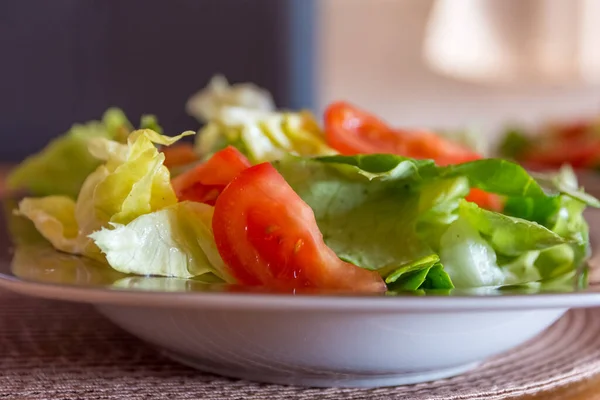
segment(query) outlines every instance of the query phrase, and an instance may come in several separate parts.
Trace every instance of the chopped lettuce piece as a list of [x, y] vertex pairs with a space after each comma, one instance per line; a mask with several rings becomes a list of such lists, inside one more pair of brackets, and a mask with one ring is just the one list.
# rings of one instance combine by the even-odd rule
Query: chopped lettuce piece
[[280, 159], [290, 154], [309, 156], [332, 154], [336, 153], [326, 145], [323, 135], [313, 116], [307, 112], [294, 113], [290, 112], [269, 112], [253, 110], [239, 107], [224, 107], [218, 114], [199, 134], [195, 148], [199, 155], [205, 158], [229, 145], [234, 146], [249, 158], [253, 164]]
[[500, 156], [512, 159], [518, 159], [531, 147], [532, 143], [530, 139], [522, 129], [512, 127], [507, 130], [503, 139], [499, 147]]
[[444, 269], [437, 254], [433, 254], [417, 260], [393, 270], [389, 275], [386, 270], [380, 270], [379, 273], [385, 275], [385, 281], [390, 290], [396, 290], [401, 291], [425, 289], [452, 289], [454, 286], [449, 276]]
[[516, 256], [525, 252], [535, 250], [541, 250], [566, 243], [567, 239], [537, 223], [518, 218], [507, 216], [500, 213], [490, 211], [480, 208], [476, 204], [465, 201], [462, 201], [459, 208], [459, 216], [467, 220], [472, 226], [477, 228], [478, 232], [485, 237], [488, 243], [500, 254], [508, 256]]
[[39, 232], [57, 249], [69, 253], [82, 254], [87, 244], [85, 240], [80, 240], [78, 224], [75, 218], [75, 202], [70, 198], [63, 196], [48, 196], [40, 198], [25, 198], [20, 202], [18, 212], [32, 221]]
[[[109, 174], [94, 187], [93, 200], [95, 212], [103, 222], [110, 222], [126, 224], [139, 216], [168, 206], [178, 202], [170, 183], [170, 175], [168, 169], [163, 165], [164, 155], [158, 151], [154, 144], [169, 145], [186, 136], [193, 134], [193, 132], [187, 132], [175, 137], [167, 137], [150, 130], [138, 130], [130, 135], [128, 139], [128, 153], [123, 163], [123, 149], [116, 149], [106, 164]], [[113, 145], [105, 141], [108, 147]]]
[[496, 254], [491, 245], [481, 236], [476, 227], [472, 226], [466, 219], [460, 218], [453, 222], [442, 236], [440, 242], [440, 256], [446, 272], [450, 275], [452, 281], [457, 288], [465, 288], [487, 286], [496, 286], [504, 283], [504, 275], [498, 266]]
[[246, 109], [264, 111], [273, 111], [275, 107], [273, 100], [269, 92], [251, 83], [243, 83], [230, 85], [224, 76], [217, 75], [212, 78], [207, 87], [194, 95], [187, 102], [186, 107], [188, 114], [196, 118], [201, 122], [208, 122], [214, 120], [219, 114], [222, 109], [228, 107], [241, 107]]
[[500, 159], [482, 159], [461, 164], [447, 166], [438, 169], [440, 177], [447, 178], [451, 177], [464, 176], [468, 178], [471, 186], [485, 191], [506, 196], [517, 196], [544, 197], [545, 193], [536, 180], [523, 168], [519, 165], [512, 162]]
[[[453, 222], [442, 236], [440, 244], [440, 255], [441, 261], [457, 288], [462, 288], [520, 283], [547, 277], [538, 270], [535, 264], [541, 250], [555, 250], [569, 241], [537, 223], [481, 209], [473, 203], [462, 201], [459, 207], [459, 218]], [[555, 263], [549, 263], [553, 270], [560, 266]], [[511, 257], [517, 258], [507, 263], [502, 263]], [[571, 268], [575, 267], [571, 258], [569, 264]]]
[[580, 265], [589, 255], [589, 229], [583, 213], [587, 205], [598, 207], [598, 201], [578, 188], [577, 179], [570, 168], [565, 167], [556, 175], [541, 175], [537, 176], [541, 184], [549, 194], [547, 198], [514, 197], [507, 200], [504, 212], [509, 215], [534, 221], [546, 227], [569, 241], [566, 245], [542, 252], [536, 264], [540, 269], [545, 265], [547, 270], [552, 265], [564, 265], [553, 269], [564, 272], [568, 269], [569, 259], [573, 265]]
[[213, 207], [205, 204], [193, 202], [181, 202], [160, 210], [140, 216], [127, 224], [111, 223], [112, 229], [105, 228], [89, 235], [105, 255], [108, 262], [115, 270], [125, 273], [183, 278], [189, 278], [211, 273], [230, 283], [232, 280], [217, 250], [211, 227], [213, 211]]
[[139, 124], [139, 129], [149, 129], [154, 131], [162, 135], [164, 132], [163, 128], [159, 125], [157, 117], [155, 115], [147, 114], [146, 114], [141, 116], [140, 125]]
[[409, 178], [401, 176], [395, 180], [381, 179], [370, 180], [354, 166], [329, 163], [317, 160], [290, 158], [273, 163], [278, 170], [298, 195], [313, 209], [317, 223], [322, 233], [325, 242], [341, 259], [367, 269], [396, 268], [431, 254], [431, 249], [423, 239], [417, 234], [416, 225], [418, 221], [420, 200], [419, 194], [410, 190]]
[[7, 183], [8, 188], [13, 190], [24, 189], [36, 196], [57, 195], [64, 195], [75, 199], [83, 183], [87, 176], [97, 168], [100, 162], [88, 152], [88, 140], [95, 138], [103, 138], [113, 140], [122, 140], [131, 130], [131, 125], [121, 110], [115, 109], [108, 109], [104, 115], [101, 121], [92, 121], [82, 125], [76, 124], [65, 134], [49, 143], [42, 151], [28, 158], [12, 171], [8, 178]]
[[162, 163], [165, 156], [157, 150], [155, 144], [168, 145], [193, 132], [186, 132], [176, 137], [170, 138], [149, 130], [137, 130], [129, 136], [126, 145], [104, 139], [100, 139], [93, 144], [94, 152], [103, 153], [107, 161], [88, 176], [83, 185], [76, 202], [65, 196], [54, 196], [38, 198], [25, 198], [20, 202], [18, 213], [32, 220], [42, 235], [52, 243], [57, 249], [94, 258], [102, 258], [98, 249], [87, 235], [111, 223], [127, 224], [139, 216], [158, 210], [176, 203], [176, 198], [170, 183], [169, 171]]
[[532, 175], [548, 192], [553, 193], [565, 194], [585, 204], [596, 208], [600, 207], [600, 201], [594, 197], [586, 193], [583, 189], [578, 186], [577, 178], [572, 168], [565, 164], [557, 173], [552, 174], [532, 173]]

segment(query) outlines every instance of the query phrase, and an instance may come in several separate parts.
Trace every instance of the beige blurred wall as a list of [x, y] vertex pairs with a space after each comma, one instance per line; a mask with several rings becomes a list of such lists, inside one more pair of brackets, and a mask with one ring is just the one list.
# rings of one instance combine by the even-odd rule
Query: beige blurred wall
[[433, 2], [426, 0], [317, 0], [319, 11], [318, 103], [321, 110], [328, 102], [338, 99], [346, 99], [378, 113], [391, 122], [398, 125], [452, 128], [468, 124], [478, 127], [493, 140], [506, 120], [534, 123], [548, 117], [568, 117], [589, 115], [600, 111], [600, 87], [578, 87], [489, 87], [457, 81], [437, 75], [426, 68], [421, 56], [421, 47], [428, 14]]

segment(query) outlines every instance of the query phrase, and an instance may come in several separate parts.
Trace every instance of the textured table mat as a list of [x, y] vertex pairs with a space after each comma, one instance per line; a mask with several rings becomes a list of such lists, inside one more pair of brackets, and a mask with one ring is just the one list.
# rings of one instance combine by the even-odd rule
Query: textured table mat
[[370, 389], [313, 389], [261, 384], [223, 378], [199, 372], [171, 361], [154, 349], [119, 329], [96, 313], [91, 306], [28, 298], [0, 291], [0, 399], [295, 399], [499, 399], [534, 393], [588, 377], [600, 371], [600, 310], [580, 310], [571, 312], [538, 338], [514, 351], [490, 361], [475, 371], [461, 376], [431, 383], [392, 388]]

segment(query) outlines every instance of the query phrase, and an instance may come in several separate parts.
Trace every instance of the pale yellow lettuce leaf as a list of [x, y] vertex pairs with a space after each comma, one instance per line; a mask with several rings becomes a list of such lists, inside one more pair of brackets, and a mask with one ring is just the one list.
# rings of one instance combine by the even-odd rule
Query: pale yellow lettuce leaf
[[304, 156], [315, 156], [337, 154], [334, 150], [327, 146], [324, 136], [315, 119], [309, 112], [268, 112], [248, 109], [240, 107], [223, 107], [217, 117], [201, 130], [197, 139], [195, 147], [198, 154], [204, 158], [229, 145], [234, 146], [248, 157], [251, 162], [256, 163], [280, 159], [289, 154]]
[[267, 91], [251, 83], [242, 83], [230, 85], [225, 77], [217, 75], [212, 78], [207, 87], [192, 96], [187, 102], [186, 107], [188, 114], [196, 118], [201, 122], [207, 122], [215, 119], [223, 108], [234, 106], [253, 110], [272, 111], [275, 107], [271, 94]]
[[55, 196], [39, 198], [26, 198], [20, 202], [18, 213], [32, 220], [42, 235], [52, 243], [57, 249], [74, 254], [80, 254], [95, 258], [101, 258], [99, 251], [87, 235], [111, 223], [127, 224], [141, 215], [153, 212], [176, 203], [177, 199], [171, 186], [169, 171], [163, 164], [164, 155], [158, 151], [155, 144], [168, 145], [193, 132], [186, 132], [174, 138], [164, 137], [151, 130], [139, 130], [130, 135], [125, 145], [102, 139], [91, 145], [94, 154], [102, 153], [106, 162], [89, 175], [83, 184], [76, 203], [66, 197]]
[[112, 229], [104, 228], [89, 235], [106, 256], [109, 264], [118, 271], [131, 274], [190, 278], [211, 273], [226, 281], [233, 281], [217, 250], [212, 230], [213, 207], [205, 204], [187, 201], [178, 203], [164, 209], [140, 216], [127, 224], [111, 223]]

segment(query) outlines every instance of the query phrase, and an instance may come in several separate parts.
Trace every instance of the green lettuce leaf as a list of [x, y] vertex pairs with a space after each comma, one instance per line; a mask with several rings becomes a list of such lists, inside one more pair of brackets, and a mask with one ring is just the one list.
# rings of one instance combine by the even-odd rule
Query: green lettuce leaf
[[[541, 250], [554, 250], [567, 243], [567, 239], [563, 238], [556, 233], [537, 223], [481, 209], [476, 204], [462, 201], [459, 207], [459, 218], [451, 224], [441, 238], [440, 245], [440, 259], [457, 288], [465, 288], [519, 283], [546, 278], [535, 264]], [[551, 270], [556, 270], [561, 266], [551, 262]], [[575, 268], [571, 258], [568, 263], [570, 268]]]
[[499, 152], [500, 156], [512, 159], [518, 159], [531, 147], [532, 143], [531, 139], [526, 134], [522, 129], [512, 127], [514, 128], [508, 128], [499, 146]]
[[50, 196], [38, 198], [25, 198], [19, 204], [18, 213], [32, 220], [42, 235], [58, 249], [69, 253], [80, 254], [99, 259], [103, 257], [88, 235], [111, 223], [126, 224], [140, 216], [175, 204], [177, 200], [170, 183], [169, 170], [163, 165], [164, 155], [157, 150], [155, 144], [168, 145], [194, 132], [187, 132], [172, 138], [163, 136], [151, 130], [137, 130], [128, 137], [126, 145], [102, 138], [91, 144], [94, 153], [103, 155], [106, 163], [100, 166], [85, 179], [76, 202], [65, 196]]
[[389, 273], [385, 269], [378, 272], [383, 275], [390, 290], [399, 291], [413, 291], [423, 289], [452, 289], [454, 286], [449, 276], [441, 265], [439, 256], [435, 254], [414, 261], [398, 268]]
[[[342, 259], [364, 268], [378, 271], [400, 290], [417, 286], [421, 289], [429, 285], [447, 289], [453, 284], [460, 288], [503, 285], [550, 278], [573, 270], [583, 258], [574, 250], [587, 241], [587, 228], [581, 214], [585, 205], [579, 199], [566, 194], [557, 195], [544, 188], [520, 166], [501, 159], [486, 159], [453, 166], [439, 167], [426, 160], [416, 160], [390, 155], [362, 155], [358, 156], [329, 156], [310, 159], [287, 157], [272, 163], [299, 196], [312, 208], [326, 244]], [[536, 211], [538, 220], [484, 210], [463, 199], [473, 187], [507, 196], [509, 204], [519, 199], [540, 205], [539, 211], [536, 207], [521, 207], [527, 212]], [[420, 260], [431, 260], [423, 264]]]
[[[554, 278], [567, 273], [583, 263], [590, 253], [589, 238], [589, 229], [583, 213], [587, 205], [598, 207], [598, 201], [578, 187], [577, 180], [571, 168], [565, 167], [557, 174], [536, 175], [540, 183], [549, 194], [548, 198], [514, 197], [507, 200], [505, 208], [505, 212], [509, 215], [534, 221], [546, 227], [565, 239], [568, 243], [540, 252], [532, 261], [533, 265], [540, 275], [540, 279], [547, 279]], [[527, 265], [520, 265], [521, 270], [527, 270]], [[515, 266], [515, 260], [510, 264]]]
[[195, 146], [196, 150], [201, 157], [205, 158], [229, 145], [236, 147], [253, 163], [277, 160], [290, 154], [310, 156], [336, 153], [326, 145], [324, 137], [313, 116], [307, 112], [294, 113], [290, 112], [267, 112], [238, 107], [223, 107], [212, 121], [200, 131]]
[[217, 250], [211, 227], [213, 211], [213, 207], [201, 203], [191, 202], [181, 202], [154, 212], [142, 215], [125, 225], [116, 223], [110, 223], [112, 229], [104, 228], [89, 235], [106, 256], [107, 261], [116, 271], [131, 274], [190, 278], [211, 273], [226, 281], [233, 282]]
[[420, 195], [410, 190], [410, 176], [401, 175], [396, 179], [368, 179], [364, 173], [377, 171], [365, 171], [349, 164], [334, 164], [327, 161], [304, 159], [290, 157], [272, 163], [294, 190], [313, 210], [326, 244], [342, 259], [366, 269], [396, 268], [413, 261], [430, 255], [432, 251], [428, 244], [420, 238], [416, 230], [419, 215]]
[[224, 76], [217, 75], [212, 78], [207, 87], [194, 95], [189, 99], [186, 105], [188, 114], [194, 117], [201, 122], [208, 122], [214, 120], [219, 114], [222, 109], [228, 107], [239, 107], [251, 110], [268, 111], [273, 111], [275, 107], [273, 100], [269, 92], [251, 83], [245, 83], [230, 85]]
[[131, 130], [131, 125], [122, 111], [115, 109], [108, 109], [104, 115], [101, 121], [92, 121], [85, 124], [75, 124], [67, 133], [52, 141], [40, 152], [28, 158], [12, 171], [7, 180], [7, 187], [12, 190], [24, 189], [36, 196], [57, 195], [64, 195], [72, 198], [76, 197], [86, 177], [97, 168], [100, 162], [89, 153], [87, 148], [89, 140], [93, 138], [104, 138], [114, 140], [123, 139]]
[[149, 129], [158, 133], [162, 135], [164, 131], [162, 127], [158, 122], [158, 120], [156, 116], [150, 114], [146, 114], [141, 116], [140, 124], [139, 125], [139, 129]]

